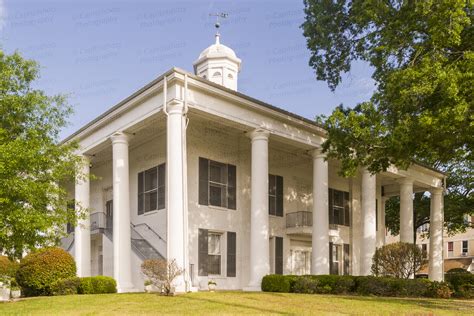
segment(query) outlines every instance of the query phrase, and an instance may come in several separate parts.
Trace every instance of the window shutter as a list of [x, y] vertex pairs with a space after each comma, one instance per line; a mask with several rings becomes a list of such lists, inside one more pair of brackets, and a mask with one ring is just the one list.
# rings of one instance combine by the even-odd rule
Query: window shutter
[[330, 274], [334, 274], [334, 270], [333, 265], [334, 267], [333, 258], [333, 243], [331, 242], [329, 242], [329, 256], [330, 270]]
[[283, 238], [281, 237], [275, 237], [275, 274], [283, 274]]
[[328, 198], [329, 205], [328, 209], [329, 215], [329, 224], [334, 224], [334, 219], [333, 202], [333, 190], [331, 189], [329, 189]]
[[232, 165], [228, 165], [227, 167], [228, 175], [228, 184], [227, 207], [234, 210], [236, 209], [236, 166]]
[[234, 232], [227, 232], [227, 277], [236, 277], [236, 233]]
[[349, 269], [350, 267], [350, 245], [348, 244], [344, 244], [343, 248], [344, 254], [344, 259], [343, 257], [344, 263], [344, 275], [349, 275], [350, 273]]
[[350, 226], [350, 201], [349, 194], [348, 192], [344, 192], [344, 225], [346, 226]]
[[199, 157], [199, 204], [204, 205], [208, 205], [209, 203], [209, 160], [204, 158]]
[[201, 276], [207, 276], [208, 274], [208, 230], [203, 229], [199, 229], [198, 244], [199, 253], [198, 254], [198, 275]]
[[143, 195], [144, 187], [144, 173], [142, 172], [141, 171], [138, 175], [138, 205], [137, 207], [138, 211], [138, 215], [142, 215], [144, 212], [144, 193]]
[[283, 177], [279, 176], [276, 176], [276, 216], [280, 216], [283, 217]]

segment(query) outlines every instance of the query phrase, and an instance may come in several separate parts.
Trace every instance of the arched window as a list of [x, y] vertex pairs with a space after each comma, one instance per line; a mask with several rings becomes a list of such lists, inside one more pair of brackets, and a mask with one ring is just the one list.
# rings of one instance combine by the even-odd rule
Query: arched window
[[228, 79], [233, 80], [233, 75], [232, 74], [228, 74]]
[[218, 71], [214, 73], [213, 76], [214, 78], [222, 76], [220, 75], [222, 74]]

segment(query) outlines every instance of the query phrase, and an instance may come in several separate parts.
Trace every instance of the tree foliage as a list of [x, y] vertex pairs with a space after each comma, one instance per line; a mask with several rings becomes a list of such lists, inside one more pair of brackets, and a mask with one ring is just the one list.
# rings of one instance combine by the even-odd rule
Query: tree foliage
[[55, 244], [63, 231], [64, 224], [75, 221], [74, 211], [67, 208], [67, 192], [59, 184], [73, 179], [79, 163], [73, 152], [75, 148], [74, 144], [60, 144], [58, 139], [60, 131], [66, 124], [66, 120], [71, 110], [63, 95], [49, 96], [32, 86], [39, 75], [38, 66], [34, 61], [23, 59], [17, 52], [9, 56], [0, 50], [0, 250], [10, 257], [20, 258], [25, 251], [46, 245]]
[[[309, 64], [315, 71], [317, 79], [326, 81], [331, 89], [335, 90], [342, 80], [342, 75], [350, 71], [352, 63], [357, 60], [365, 63], [373, 69], [374, 92], [370, 100], [358, 104], [352, 109], [339, 105], [329, 117], [321, 116], [317, 118], [326, 128], [328, 138], [323, 147], [328, 156], [341, 161], [341, 175], [353, 176], [359, 167], [365, 166], [373, 173], [385, 171], [391, 164], [406, 169], [415, 161], [434, 166], [448, 174], [448, 184], [445, 202], [445, 215], [451, 228], [465, 229], [462, 219], [463, 213], [473, 213], [472, 185], [473, 181], [474, 106], [474, 53], [473, 4], [472, 0], [426, 0], [422, 1], [400, 0], [383, 1], [373, 0], [304, 0], [306, 19], [302, 26], [311, 54]], [[423, 223], [429, 215], [426, 208], [418, 208], [419, 222]], [[419, 195], [418, 200], [426, 204], [425, 200]]]
[[373, 257], [373, 263], [371, 269], [372, 273], [376, 276], [380, 276], [400, 278], [408, 279], [412, 275], [418, 271], [426, 262], [422, 252], [418, 246], [410, 243], [397, 242], [383, 246], [377, 249]]

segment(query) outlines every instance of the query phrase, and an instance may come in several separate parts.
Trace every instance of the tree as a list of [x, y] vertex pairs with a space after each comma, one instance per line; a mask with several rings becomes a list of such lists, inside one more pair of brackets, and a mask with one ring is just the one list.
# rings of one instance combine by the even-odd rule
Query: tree
[[421, 268], [426, 262], [424, 255], [418, 246], [408, 243], [398, 242], [383, 246], [377, 249], [373, 257], [373, 263], [371, 269], [372, 273], [376, 276], [387, 276], [407, 279]]
[[17, 53], [8, 56], [0, 49], [0, 251], [12, 258], [21, 258], [25, 251], [48, 245], [56, 244], [63, 233], [65, 224], [69, 222], [74, 223], [77, 215], [81, 216], [85, 210], [78, 209], [78, 214], [67, 207], [67, 191], [59, 184], [72, 180], [80, 163], [74, 154], [75, 147], [74, 143], [62, 144], [58, 140], [60, 131], [66, 124], [66, 119], [71, 112], [71, 108], [63, 95], [48, 96], [42, 91], [31, 87], [39, 75], [38, 66], [34, 61], [24, 59]]
[[164, 259], [148, 259], [143, 262], [141, 268], [142, 272], [155, 287], [163, 289], [164, 294], [169, 295], [174, 294], [173, 286], [173, 282], [177, 277], [183, 273], [183, 271], [177, 264], [175, 259], [168, 261]]
[[[311, 55], [309, 63], [316, 73], [316, 78], [327, 82], [331, 90], [335, 90], [342, 80], [342, 74], [350, 71], [352, 62], [357, 60], [367, 63], [373, 70], [375, 91], [369, 101], [359, 103], [352, 109], [339, 105], [329, 117], [321, 116], [316, 118], [327, 131], [327, 141], [322, 145], [329, 158], [335, 158], [341, 161], [341, 175], [353, 176], [359, 167], [363, 166], [373, 173], [385, 171], [391, 164], [406, 169], [415, 161], [434, 166], [448, 173], [448, 195], [445, 200], [445, 213], [448, 219], [456, 219], [446, 225], [465, 227], [461, 213], [473, 213], [472, 176], [474, 132], [474, 55], [473, 2], [469, 0], [429, 0], [421, 1], [399, 0], [386, 1], [370, 0], [305, 0], [306, 19], [302, 26]], [[426, 211], [419, 209], [420, 214]]]

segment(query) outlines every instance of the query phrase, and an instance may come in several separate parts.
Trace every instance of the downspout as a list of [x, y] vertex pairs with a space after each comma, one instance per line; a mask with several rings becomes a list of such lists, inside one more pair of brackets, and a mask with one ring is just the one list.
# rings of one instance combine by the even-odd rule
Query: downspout
[[189, 264], [188, 253], [189, 255], [188, 249], [189, 245], [188, 244], [189, 240], [188, 231], [188, 198], [187, 175], [187, 132], [186, 132], [189, 121], [189, 118], [187, 117], [188, 109], [188, 76], [186, 73], [184, 76], [184, 110], [182, 124], [184, 124], [183, 128], [184, 132], [182, 135], [183, 152], [182, 155], [183, 177], [183, 199], [184, 203], [183, 207], [184, 223], [183, 235], [184, 245], [184, 253], [183, 255], [185, 267], [184, 267], [186, 291], [190, 291], [192, 284], [190, 284], [190, 277], [191, 273]]

